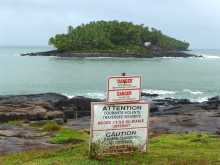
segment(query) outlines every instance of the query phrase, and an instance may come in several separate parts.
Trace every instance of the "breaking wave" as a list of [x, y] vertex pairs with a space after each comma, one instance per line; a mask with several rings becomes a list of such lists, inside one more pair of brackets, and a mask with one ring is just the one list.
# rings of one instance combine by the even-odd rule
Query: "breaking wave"
[[[185, 89], [179, 90], [171, 90], [153, 89], [143, 89], [142, 91], [145, 93], [153, 94], [157, 94], [160, 95], [156, 98], [160, 99], [169, 98], [184, 99], [188, 99], [193, 102], [203, 102], [208, 100], [208, 98], [212, 97], [212, 94], [198, 90]], [[106, 93], [104, 92], [99, 92], [93, 91], [95, 92], [86, 92], [70, 94], [65, 93], [63, 94], [69, 98], [72, 98], [78, 96], [82, 96], [95, 99], [105, 99], [106, 97]]]
[[166, 95], [172, 95], [176, 94], [176, 91], [163, 90], [155, 89], [144, 89], [143, 92], [153, 94]]
[[202, 54], [202, 58], [209, 59], [220, 59], [220, 56], [214, 55], [210, 55]]
[[77, 93], [73, 95], [64, 93], [63, 95], [67, 96], [68, 98], [72, 98], [78, 96], [82, 96], [95, 99], [104, 99], [105, 97], [105, 93], [97, 92], [89, 92], [87, 93]]
[[204, 93], [198, 90], [194, 91], [193, 91], [189, 89], [184, 89], [183, 92], [192, 94], [193, 95], [200, 95]]

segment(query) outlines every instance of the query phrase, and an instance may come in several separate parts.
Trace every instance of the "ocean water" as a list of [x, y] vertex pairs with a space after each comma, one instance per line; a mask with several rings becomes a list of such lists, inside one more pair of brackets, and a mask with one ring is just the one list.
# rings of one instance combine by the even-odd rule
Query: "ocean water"
[[193, 53], [204, 56], [200, 58], [155, 58], [151, 59], [123, 58], [68, 58], [46, 57], [40, 57], [18, 56], [22, 53], [50, 50], [52, 48], [42, 47], [0, 47], [0, 95], [28, 94], [50, 92], [55, 92], [64, 94], [70, 97], [79, 95], [97, 98], [105, 98], [106, 83], [107, 77], [113, 75], [118, 75], [124, 72], [131, 75], [143, 75], [142, 90], [149, 93], [159, 93], [161, 98], [169, 97], [178, 98], [188, 98], [194, 101], [203, 101], [212, 96], [220, 95], [220, 50], [194, 50], [189, 53]]

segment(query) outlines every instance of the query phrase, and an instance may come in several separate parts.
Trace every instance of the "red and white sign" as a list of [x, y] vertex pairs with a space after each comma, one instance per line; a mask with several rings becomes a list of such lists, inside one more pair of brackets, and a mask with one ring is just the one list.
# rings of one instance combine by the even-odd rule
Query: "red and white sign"
[[132, 89], [140, 89], [141, 87], [141, 76], [113, 76], [108, 79], [108, 90], [115, 90]]
[[118, 103], [135, 102], [140, 101], [141, 93], [141, 76], [113, 76], [108, 79], [108, 85], [107, 98], [107, 102], [112, 103]]
[[90, 153], [102, 154], [130, 153], [138, 150], [142, 152], [146, 151], [148, 139], [148, 133], [149, 111], [149, 104], [141, 100], [141, 76], [116, 76], [108, 78], [107, 98], [107, 102], [91, 103], [91, 116], [90, 139]]

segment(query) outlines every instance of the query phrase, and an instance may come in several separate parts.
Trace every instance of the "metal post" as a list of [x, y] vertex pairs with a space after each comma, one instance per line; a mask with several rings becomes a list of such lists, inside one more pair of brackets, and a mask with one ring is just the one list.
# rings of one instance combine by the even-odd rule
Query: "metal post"
[[76, 121], [78, 118], [78, 112], [76, 110], [75, 117], [76, 115]]

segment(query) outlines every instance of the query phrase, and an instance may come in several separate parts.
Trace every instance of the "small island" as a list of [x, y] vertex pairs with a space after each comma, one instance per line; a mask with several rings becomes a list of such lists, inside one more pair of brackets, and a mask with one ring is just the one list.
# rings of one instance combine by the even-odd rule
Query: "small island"
[[164, 57], [189, 57], [196, 56], [183, 52], [187, 51], [190, 45], [188, 42], [178, 40], [163, 34], [161, 31], [154, 28], [150, 28], [146, 26], [134, 24], [130, 22], [108, 21], [97, 21], [95, 22], [91, 22], [87, 24], [83, 24], [76, 27], [69, 26], [67, 33], [62, 34], [58, 34], [53, 37], [49, 38], [49, 44], [57, 49], [55, 50], [44, 52], [22, 54], [22, 56], [28, 55], [31, 56], [48, 56], [71, 57], [136, 57], [141, 58]]

